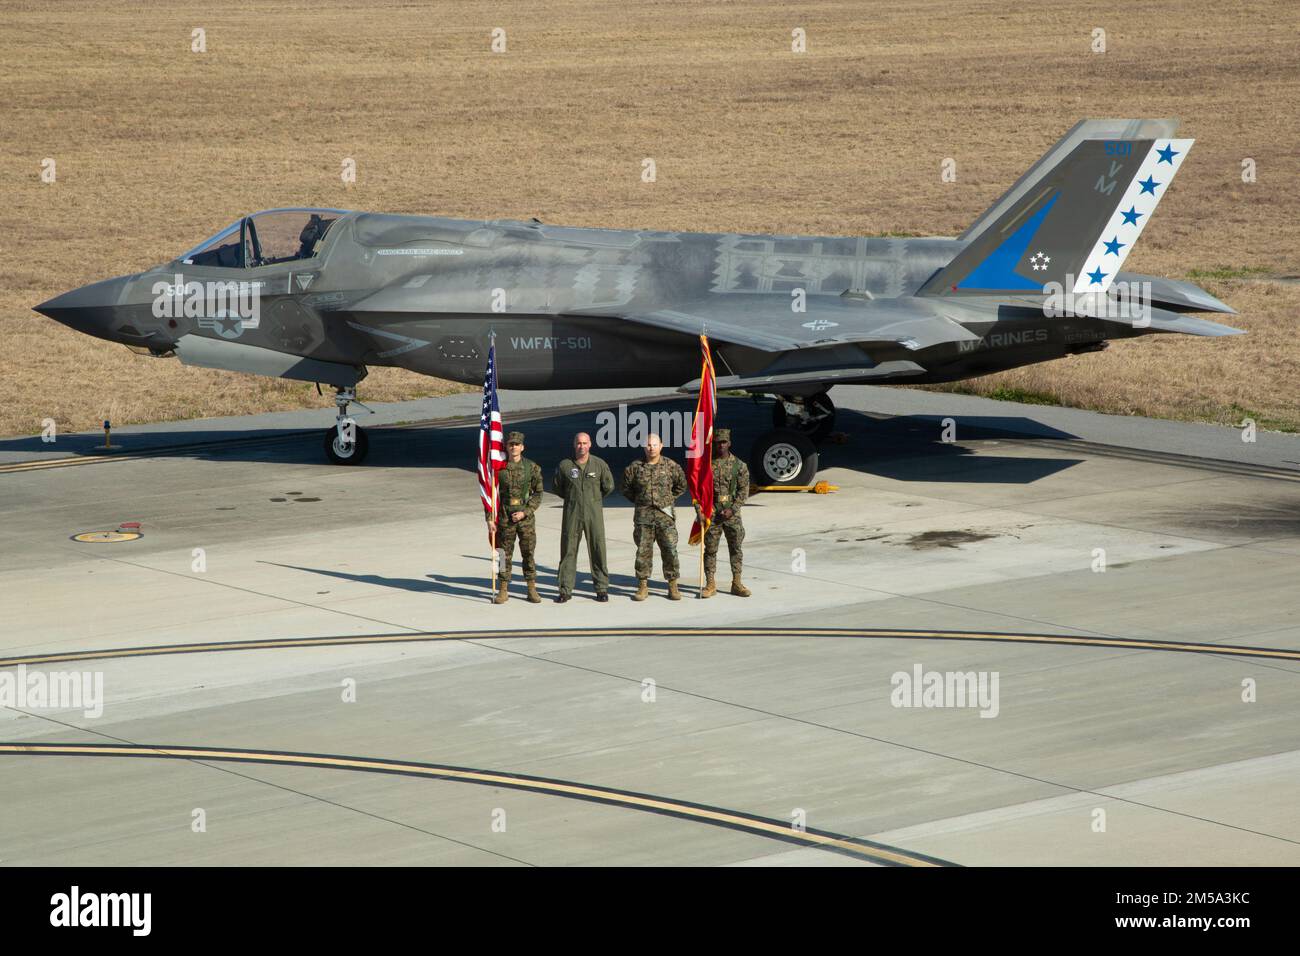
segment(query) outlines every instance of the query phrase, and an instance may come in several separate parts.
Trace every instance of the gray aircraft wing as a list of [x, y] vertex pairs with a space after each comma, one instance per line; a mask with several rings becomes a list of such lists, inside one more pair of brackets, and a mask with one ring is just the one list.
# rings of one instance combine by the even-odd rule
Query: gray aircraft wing
[[907, 298], [868, 300], [852, 297], [807, 296], [805, 311], [794, 311], [792, 298], [784, 294], [754, 294], [712, 295], [668, 308], [650, 311], [568, 310], [569, 315], [600, 315], [647, 326], [693, 335], [707, 333], [711, 339], [771, 352], [827, 348], [847, 344], [891, 343], [916, 351], [944, 343], [971, 341], [979, 338], [949, 316], [950, 310], [942, 301]]
[[[903, 379], [926, 374], [926, 369], [917, 363], [905, 360], [893, 360], [870, 366], [859, 364], [854, 366], [810, 367], [792, 371], [786, 363], [778, 362], [756, 374], [716, 376], [715, 386], [719, 389], [763, 389], [768, 390], [787, 389], [796, 390], [806, 386], [829, 387], [836, 384], [876, 384], [887, 381]], [[701, 380], [695, 379], [678, 388], [682, 392], [693, 393], [698, 391]]]

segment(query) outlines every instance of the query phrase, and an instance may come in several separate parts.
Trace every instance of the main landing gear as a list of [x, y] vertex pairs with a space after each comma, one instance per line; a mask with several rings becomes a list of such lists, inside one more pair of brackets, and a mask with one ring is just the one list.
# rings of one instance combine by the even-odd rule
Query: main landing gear
[[364, 404], [357, 400], [355, 387], [336, 387], [335, 404], [337, 409], [335, 426], [327, 430], [323, 437], [323, 444], [326, 455], [331, 463], [339, 465], [351, 465], [360, 464], [365, 458], [368, 452], [368, 440], [365, 430], [356, 424], [354, 419], [348, 413], [349, 405], [354, 403], [366, 409]]
[[777, 396], [773, 411], [773, 430], [758, 437], [753, 444], [750, 456], [751, 481], [760, 486], [795, 486], [812, 484], [819, 468], [817, 444], [830, 435], [835, 421], [835, 406], [825, 391], [809, 395]]

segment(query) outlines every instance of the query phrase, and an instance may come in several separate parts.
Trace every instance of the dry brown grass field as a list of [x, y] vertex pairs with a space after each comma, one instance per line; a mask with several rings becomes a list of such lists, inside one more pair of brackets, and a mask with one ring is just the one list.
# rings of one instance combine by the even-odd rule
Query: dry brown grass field
[[[74, 333], [30, 311], [31, 306], [67, 288], [168, 260], [248, 210], [301, 204], [481, 218], [508, 217], [604, 227], [858, 235], [958, 233], [1080, 117], [1174, 115], [1197, 144], [1126, 268], [1180, 278], [1195, 270], [1252, 268], [1283, 275], [1300, 273], [1300, 30], [1294, 0], [1235, 3], [1169, 0], [1109, 4], [1064, 0], [1032, 5], [984, 0], [771, 3], [536, 0], [529, 2], [63, 2], [0, 0], [0, 320], [5, 331], [0, 435], [35, 434], [46, 417], [80, 431], [109, 416], [118, 424], [303, 407], [328, 407], [311, 386], [182, 367]], [[972, 391], [1030, 395], [1113, 412], [1234, 422], [1249, 414], [1266, 427], [1300, 427], [1300, 285], [1253, 280], [1196, 279], [1241, 312], [1228, 320], [1251, 334], [1224, 341], [1170, 335], [1114, 344], [1110, 349], [963, 384]], [[402, 372], [376, 369], [362, 387], [363, 400], [396, 400], [460, 388]], [[506, 29], [507, 53], [490, 52], [492, 28]], [[791, 30], [807, 30], [807, 53], [791, 53]], [[642, 158], [656, 159], [658, 182], [641, 182]], [[1107, 31], [1107, 53], [1089, 50], [1095, 26]], [[940, 182], [940, 163], [957, 160], [957, 183]], [[356, 185], [341, 183], [341, 161], [356, 160]], [[206, 30], [207, 53], [189, 51], [195, 27]], [[56, 159], [57, 183], [40, 181], [45, 157]], [[1241, 162], [1257, 163], [1258, 182], [1242, 183]]]

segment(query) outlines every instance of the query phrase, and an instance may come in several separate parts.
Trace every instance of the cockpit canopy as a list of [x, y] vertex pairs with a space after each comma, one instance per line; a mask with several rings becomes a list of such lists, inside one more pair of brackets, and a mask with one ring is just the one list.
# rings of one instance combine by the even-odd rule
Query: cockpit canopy
[[287, 208], [262, 211], [246, 217], [232, 224], [181, 256], [183, 264], [232, 268], [249, 268], [313, 258], [319, 251], [325, 235], [336, 220], [346, 214], [348, 210], [307, 208]]

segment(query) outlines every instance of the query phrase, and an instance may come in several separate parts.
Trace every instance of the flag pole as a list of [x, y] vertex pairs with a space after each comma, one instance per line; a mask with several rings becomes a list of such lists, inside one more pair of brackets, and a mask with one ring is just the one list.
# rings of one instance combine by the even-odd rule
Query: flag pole
[[[494, 601], [497, 588], [497, 578], [499, 571], [497, 564], [497, 548], [495, 540], [495, 533], [497, 520], [499, 487], [497, 470], [490, 463], [490, 445], [491, 425], [489, 421], [489, 465], [491, 472], [491, 511], [488, 534], [490, 548], [489, 565], [489, 601]], [[493, 327], [490, 331], [490, 354], [494, 353], [495, 337], [495, 332]], [[496, 372], [494, 371], [493, 391], [496, 391]]]
[[495, 542], [496, 508], [497, 510], [496, 494], [494, 490], [493, 499], [493, 513], [489, 523], [489, 530], [488, 534], [490, 547], [489, 566], [489, 600], [494, 600], [496, 587], [496, 580], [498, 572], [497, 566], [497, 550]]
[[699, 590], [697, 594], [697, 598], [701, 598], [705, 585], [704, 566], [705, 535], [703, 531], [700, 536], [699, 563]]
[[[716, 395], [713, 385], [713, 373], [711, 355], [708, 345], [706, 321], [702, 318], [700, 339], [704, 357], [695, 419], [694, 436], [697, 454], [711, 456], [713, 423], [716, 401]], [[699, 585], [696, 599], [702, 599], [705, 586], [705, 555], [706, 537], [712, 514], [705, 515], [701, 506], [697, 518], [700, 530], [699, 543]], [[702, 421], [706, 389], [709, 397], [710, 407], [707, 422]], [[710, 459], [703, 464], [708, 469], [709, 481], [712, 482], [711, 463]], [[713, 506], [712, 497], [710, 493], [710, 510]]]

